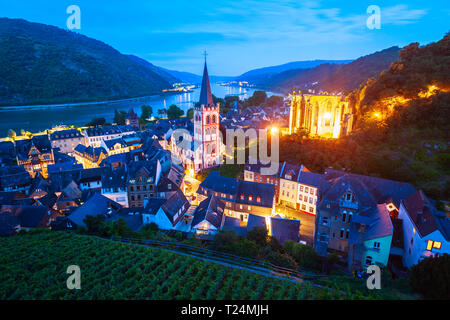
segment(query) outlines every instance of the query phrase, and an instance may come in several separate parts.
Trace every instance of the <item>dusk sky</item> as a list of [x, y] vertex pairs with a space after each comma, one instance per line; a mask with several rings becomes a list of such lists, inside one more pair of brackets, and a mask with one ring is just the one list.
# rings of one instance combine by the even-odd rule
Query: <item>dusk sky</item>
[[[403, 46], [413, 42], [425, 44], [441, 39], [449, 30], [450, 10], [441, 8], [446, 1], [378, 1], [290, 1], [286, 0], [270, 1], [253, 0], [177, 1], [129, 0], [125, 1], [61, 0], [16, 0], [0, 2], [0, 17], [19, 18], [66, 28], [67, 6], [74, 4], [81, 8], [81, 28], [78, 32], [109, 44], [123, 53], [137, 55], [159, 66], [202, 74], [202, 52], [207, 49], [210, 74], [219, 75], [238, 75], [251, 69], [301, 60], [328, 59], [351, 59], [396, 45]], [[378, 5], [381, 9], [381, 29], [369, 30], [366, 25], [367, 15], [366, 10], [369, 5]]]

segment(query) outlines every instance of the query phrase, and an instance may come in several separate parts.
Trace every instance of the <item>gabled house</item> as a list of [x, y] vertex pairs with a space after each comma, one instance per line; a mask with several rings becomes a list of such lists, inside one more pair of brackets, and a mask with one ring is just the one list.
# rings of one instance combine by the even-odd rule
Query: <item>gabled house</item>
[[58, 216], [48, 208], [44, 206], [26, 205], [4, 205], [0, 207], [0, 212], [6, 213], [14, 217], [19, 221], [20, 225], [19, 229], [45, 228], [49, 228], [51, 223]]
[[224, 217], [225, 204], [218, 198], [212, 194], [206, 199], [201, 202], [194, 213], [191, 225], [191, 231], [197, 235], [203, 237], [207, 237], [215, 235], [221, 228], [223, 223]]
[[123, 207], [128, 208], [127, 178], [127, 173], [125, 168], [121, 167], [114, 170], [109, 168], [102, 173], [101, 180], [101, 194], [106, 197], [118, 203]]
[[29, 193], [32, 182], [30, 175], [22, 166], [11, 166], [9, 167], [4, 167], [0, 168], [0, 191], [8, 192], [9, 191], [17, 191], [22, 192], [28, 195]]
[[127, 183], [128, 203], [129, 207], [144, 207], [144, 199], [155, 197], [157, 196], [157, 186], [161, 177], [161, 167], [159, 161], [138, 161], [130, 163], [127, 167]]
[[70, 228], [75, 228], [79, 226], [85, 226], [84, 219], [89, 215], [93, 216], [97, 216], [101, 215], [106, 218], [110, 217], [118, 212], [122, 207], [121, 205], [104, 196], [97, 192], [80, 206], [73, 211], [68, 217], [68, 219], [71, 224]]
[[65, 130], [56, 131], [50, 134], [50, 139], [52, 148], [57, 149], [62, 153], [67, 154], [72, 154], [76, 146], [80, 144], [86, 145], [86, 141], [84, 137], [79, 130], [73, 129]]
[[450, 224], [449, 220], [443, 212], [438, 211], [421, 190], [419, 190], [401, 202], [399, 213], [399, 219], [401, 219], [403, 224], [404, 244], [403, 265], [409, 268], [427, 257], [444, 255], [445, 253], [450, 254]]
[[170, 230], [174, 229], [179, 222], [182, 221], [184, 215], [187, 211], [189, 209], [190, 205], [188, 201], [179, 189], [173, 196], [168, 199], [154, 198], [147, 198], [145, 201], [145, 205], [144, 210], [142, 214], [144, 224], [152, 223], [156, 223], [160, 229], [166, 230]]
[[85, 145], [80, 144], [75, 147], [73, 154], [75, 158], [78, 163], [82, 164], [84, 169], [96, 168], [100, 166], [100, 164], [108, 155], [107, 151], [102, 147], [94, 147], [90, 146], [86, 147]]
[[415, 193], [414, 187], [407, 183], [349, 173], [335, 170], [327, 169], [320, 182], [317, 212], [315, 223], [314, 246], [319, 255], [327, 255], [327, 251], [336, 251], [348, 256], [349, 269], [367, 268], [367, 262], [373, 263], [377, 262], [385, 267], [391, 251], [391, 244], [393, 233], [393, 225], [391, 221], [391, 216], [400, 205], [400, 201]]
[[17, 160], [17, 164], [24, 167], [33, 178], [38, 171], [46, 179], [48, 175], [47, 166], [54, 163], [54, 156], [52, 147], [49, 139], [47, 135], [37, 135], [30, 139], [19, 140], [15, 141], [15, 148]]

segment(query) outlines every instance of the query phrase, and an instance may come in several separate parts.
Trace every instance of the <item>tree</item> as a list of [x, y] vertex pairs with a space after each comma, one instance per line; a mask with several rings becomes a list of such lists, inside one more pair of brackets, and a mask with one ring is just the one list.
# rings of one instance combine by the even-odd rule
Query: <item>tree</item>
[[9, 129], [8, 132], [8, 136], [11, 140], [15, 140], [15, 139], [17, 135], [15, 131], [13, 129]]
[[188, 109], [187, 113], [187, 117], [190, 119], [193, 119], [194, 110], [195, 109], [192, 108]]
[[255, 242], [258, 246], [263, 247], [267, 245], [268, 241], [268, 235], [267, 230], [266, 228], [261, 226], [257, 226], [248, 231], [246, 236], [248, 240], [251, 240]]
[[96, 216], [88, 215], [87, 215], [83, 221], [85, 223], [86, 227], [87, 233], [96, 235], [103, 236], [105, 232], [105, 226], [104, 224], [105, 220], [105, 216], [101, 215]]
[[177, 119], [181, 117], [184, 113], [184, 111], [182, 110], [177, 106], [173, 104], [172, 104], [167, 111], [167, 115], [169, 120]]
[[439, 299], [450, 300], [450, 278], [449, 274], [450, 266], [450, 254], [445, 254], [438, 257], [430, 257], [421, 261], [416, 265], [412, 266], [409, 281], [414, 290], [422, 294], [425, 299]]
[[265, 101], [267, 97], [267, 95], [265, 91], [256, 90], [253, 94], [248, 100], [247, 98], [246, 105], [249, 106], [258, 106], [262, 105]]
[[106, 122], [105, 118], [101, 117], [99, 118], [95, 118], [91, 120], [91, 121], [86, 124], [86, 126], [91, 127], [89, 126], [93, 126], [95, 127], [100, 126], [106, 124]]
[[125, 123], [126, 112], [124, 111], [120, 111], [120, 112], [115, 109], [114, 117], [113, 122], [119, 125], [124, 125]]
[[299, 266], [299, 267], [314, 268], [318, 268], [319, 264], [318, 258], [318, 254], [316, 252], [312, 247], [298, 243], [288, 240], [282, 245], [287, 254], [293, 257]]
[[267, 98], [267, 99], [264, 104], [264, 106], [271, 107], [282, 105], [284, 98], [282, 96], [278, 96], [274, 95]]
[[149, 118], [150, 118], [153, 113], [152, 107], [148, 105], [142, 105], [141, 108], [141, 114], [140, 119], [144, 121]]

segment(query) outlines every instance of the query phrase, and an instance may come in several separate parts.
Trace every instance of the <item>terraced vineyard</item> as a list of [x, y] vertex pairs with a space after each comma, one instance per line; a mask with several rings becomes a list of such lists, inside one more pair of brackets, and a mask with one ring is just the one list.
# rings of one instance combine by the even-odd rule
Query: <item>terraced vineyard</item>
[[[325, 299], [343, 298], [342, 293], [335, 290], [323, 289], [261, 275], [245, 270], [212, 263], [160, 249], [153, 249], [141, 246], [124, 244], [92, 237], [63, 232], [47, 231], [0, 239], [0, 299]], [[81, 290], [70, 290], [65, 286], [68, 276], [66, 272], [68, 265], [78, 265], [81, 269]], [[360, 298], [348, 292], [347, 294], [355, 298]]]

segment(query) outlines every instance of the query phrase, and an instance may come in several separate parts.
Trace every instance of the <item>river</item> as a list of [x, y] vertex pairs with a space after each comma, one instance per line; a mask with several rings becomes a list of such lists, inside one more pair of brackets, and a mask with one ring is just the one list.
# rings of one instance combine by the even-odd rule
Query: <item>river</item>
[[[152, 106], [154, 115], [157, 116], [158, 109], [168, 108], [170, 105], [174, 104], [181, 108], [186, 113], [188, 109], [193, 107], [194, 103], [198, 101], [200, 93], [200, 88], [196, 88], [191, 92], [161, 96], [162, 95], [115, 101], [75, 104], [57, 105], [35, 106], [0, 107], [0, 136], [6, 136], [9, 129], [13, 129], [19, 134], [22, 129], [32, 132], [38, 132], [52, 127], [58, 125], [71, 125], [82, 126], [94, 118], [100, 117], [104, 117], [107, 122], [113, 122], [114, 109], [127, 111], [132, 107], [139, 116], [141, 111], [140, 107], [144, 104]], [[229, 95], [239, 95], [241, 100], [250, 97], [256, 89], [227, 86], [222, 86], [218, 84], [211, 84], [212, 93], [217, 97], [222, 98]], [[267, 92], [268, 97], [275, 93]]]

